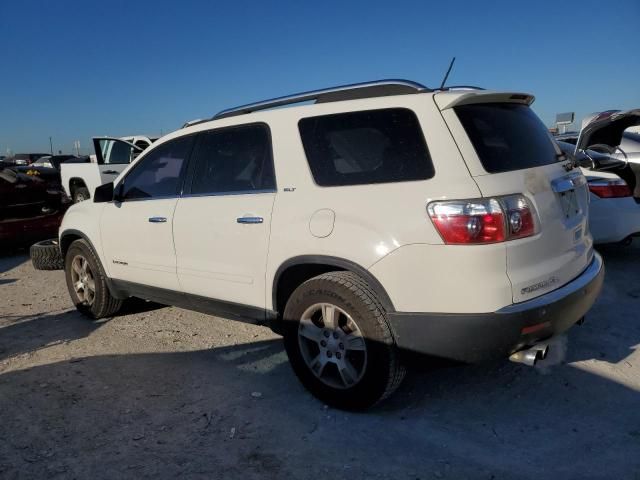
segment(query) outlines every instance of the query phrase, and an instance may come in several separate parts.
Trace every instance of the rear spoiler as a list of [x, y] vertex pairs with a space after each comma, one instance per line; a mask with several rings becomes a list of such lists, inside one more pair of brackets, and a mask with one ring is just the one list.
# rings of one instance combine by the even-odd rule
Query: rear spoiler
[[516, 103], [530, 105], [534, 102], [535, 96], [526, 93], [512, 92], [479, 91], [475, 90], [462, 92], [461, 91], [439, 92], [433, 96], [438, 107], [442, 110], [448, 109], [462, 105], [489, 103]]

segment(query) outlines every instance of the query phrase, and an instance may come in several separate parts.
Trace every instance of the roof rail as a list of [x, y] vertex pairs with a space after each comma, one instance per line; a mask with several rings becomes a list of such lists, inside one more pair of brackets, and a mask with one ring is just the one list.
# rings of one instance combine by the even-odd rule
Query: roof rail
[[427, 87], [412, 81], [397, 79], [383, 80], [359, 83], [300, 93], [276, 98], [232, 108], [224, 110], [216, 114], [212, 119], [221, 119], [267, 109], [309, 101], [320, 103], [376, 97], [407, 94], [412, 94], [433, 91]]
[[485, 90], [484, 88], [476, 86], [466, 85], [456, 85], [454, 86], [448, 86], [441, 88], [435, 89], [435, 91], [440, 91], [459, 90]]
[[194, 120], [188, 121], [183, 124], [180, 128], [182, 129], [195, 125], [209, 121], [211, 120], [207, 119], [196, 119]]

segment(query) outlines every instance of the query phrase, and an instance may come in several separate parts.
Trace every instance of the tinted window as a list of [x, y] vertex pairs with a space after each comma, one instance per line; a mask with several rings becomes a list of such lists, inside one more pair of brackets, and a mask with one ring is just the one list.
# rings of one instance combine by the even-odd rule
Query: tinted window
[[386, 109], [329, 115], [302, 119], [299, 123], [299, 129], [306, 154], [315, 182], [322, 186], [333, 186], [367, 184], [430, 179], [434, 174], [433, 167], [418, 120], [412, 111], [405, 109]]
[[120, 142], [114, 142], [112, 145], [109, 157], [106, 159], [106, 163], [115, 164], [124, 164], [129, 163], [132, 159], [132, 153], [134, 149], [130, 146], [124, 143]]
[[275, 189], [275, 184], [269, 132], [267, 126], [260, 124], [214, 130], [200, 134], [192, 156], [195, 166], [191, 194], [197, 194], [244, 192]]
[[159, 146], [143, 158], [124, 179], [124, 196], [125, 200], [131, 199], [150, 198], [177, 195], [180, 184], [180, 178], [191, 143], [193, 137], [182, 137]]
[[546, 127], [528, 106], [517, 104], [496, 103], [498, 104], [475, 104], [456, 107], [455, 110], [473, 145], [485, 170], [490, 173], [496, 173], [528, 168], [550, 164], [559, 160], [558, 156], [559, 152], [555, 146]]
[[134, 159], [134, 153], [137, 153], [131, 145], [123, 141], [110, 139], [99, 139], [99, 147], [104, 164], [128, 164]]

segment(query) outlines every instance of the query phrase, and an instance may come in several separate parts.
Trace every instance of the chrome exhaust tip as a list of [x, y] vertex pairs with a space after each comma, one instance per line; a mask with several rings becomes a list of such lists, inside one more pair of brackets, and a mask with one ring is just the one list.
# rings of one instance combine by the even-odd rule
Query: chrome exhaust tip
[[539, 353], [539, 358], [540, 360], [544, 360], [546, 358], [549, 351], [549, 348], [548, 344], [538, 344], [540, 345], [535, 345], [531, 348], [537, 350]]
[[522, 363], [529, 366], [534, 366], [541, 357], [541, 353], [540, 350], [534, 349], [528, 349], [516, 352], [510, 355], [509, 360], [516, 363]]

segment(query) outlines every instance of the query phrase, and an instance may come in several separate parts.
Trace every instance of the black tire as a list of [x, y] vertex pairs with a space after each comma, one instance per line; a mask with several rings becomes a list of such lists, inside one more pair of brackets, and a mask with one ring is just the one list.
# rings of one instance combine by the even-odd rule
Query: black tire
[[85, 187], [77, 187], [73, 192], [73, 203], [78, 203], [90, 199], [90, 195], [89, 190]]
[[36, 243], [30, 247], [30, 256], [33, 266], [37, 270], [60, 270], [64, 269], [64, 259], [61, 253], [57, 239], [51, 239]]
[[[91, 247], [85, 240], [79, 239], [72, 243], [66, 253], [64, 266], [66, 282], [70, 296], [74, 304], [79, 311], [86, 316], [92, 319], [98, 319], [112, 316], [118, 312], [122, 305], [123, 301], [112, 296], [110, 292], [106, 281], [107, 277], [97, 256]], [[80, 297], [80, 294], [76, 291], [72, 277], [73, 262], [77, 257], [81, 257], [86, 260], [94, 283], [94, 294], [92, 300], [89, 301]]]
[[[392, 394], [401, 383], [405, 375], [405, 369], [401, 362], [386, 316], [385, 310], [371, 287], [359, 276], [351, 272], [337, 271], [320, 275], [305, 282], [296, 289], [288, 300], [283, 317], [283, 329], [285, 348], [294, 371], [305, 387], [315, 396], [328, 405], [347, 410], [362, 410], [370, 407]], [[298, 331], [302, 315], [318, 304], [330, 304], [347, 313], [355, 322], [361, 333], [366, 347], [366, 357], [360, 380], [348, 387], [335, 388], [322, 381], [307, 364], [298, 339]], [[340, 313], [337, 318], [345, 322], [345, 315]]]

